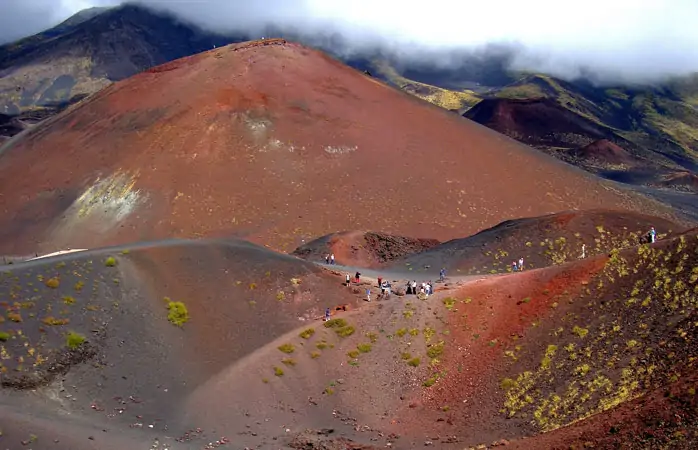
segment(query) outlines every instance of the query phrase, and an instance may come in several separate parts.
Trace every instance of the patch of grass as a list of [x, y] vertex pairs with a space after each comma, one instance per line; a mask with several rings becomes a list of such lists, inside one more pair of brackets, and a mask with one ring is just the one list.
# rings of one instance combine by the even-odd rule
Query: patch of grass
[[63, 298], [62, 299], [65, 304], [71, 305], [75, 303], [75, 298], [71, 296], [63, 296]]
[[333, 395], [334, 393], [334, 389], [330, 387], [326, 387], [324, 391], [326, 395]]
[[314, 351], [310, 354], [312, 359], [316, 359], [320, 357], [322, 352]]
[[52, 277], [45, 281], [45, 285], [50, 288], [53, 289], [55, 289], [59, 287], [60, 283], [60, 281], [58, 277]]
[[431, 345], [428, 349], [427, 351], [427, 355], [429, 358], [433, 359], [437, 358], [443, 354], [444, 346], [444, 341], [440, 341], [439, 343]]
[[411, 353], [407, 352], [403, 352], [401, 355], [401, 358], [404, 360], [408, 360], [412, 358], [412, 357]]
[[405, 310], [407, 311], [403, 311], [403, 317], [407, 319], [411, 318], [414, 314], [414, 311], [410, 310]]
[[324, 350], [329, 347], [328, 346], [327, 342], [323, 341], [316, 343], [316, 348], [318, 348], [320, 350]]
[[65, 318], [59, 319], [52, 316], [47, 316], [41, 320], [45, 325], [52, 326], [59, 326], [68, 324], [71, 321], [67, 318]]
[[312, 328], [308, 328], [300, 333], [299, 336], [304, 339], [308, 339], [314, 335], [315, 334], [315, 330]]
[[11, 336], [9, 333], [5, 332], [0, 332], [0, 341], [5, 342], [9, 340]]
[[168, 313], [167, 319], [173, 324], [180, 327], [189, 320], [189, 316], [188, 311], [184, 303], [179, 301], [171, 301], [166, 297]]
[[500, 386], [504, 391], [508, 391], [512, 389], [517, 385], [516, 381], [510, 378], [505, 378], [501, 381]]
[[283, 369], [279, 368], [280, 367], [275, 367], [273, 368], [275, 376], [280, 377], [284, 375], [284, 373]]
[[355, 349], [356, 350], [352, 350], [348, 352], [347, 351], [347, 356], [348, 356], [353, 359], [358, 358], [358, 357], [360, 353], [359, 351]]
[[420, 365], [421, 361], [419, 357], [415, 357], [408, 360], [407, 363], [408, 365], [413, 367], [417, 367]]
[[376, 333], [370, 332], [368, 333], [366, 333], [365, 336], [369, 339], [371, 343], [376, 343], [378, 339], [378, 335]]
[[79, 281], [74, 285], [74, 289], [79, 292], [80, 291], [81, 291], [84, 286], [84, 282], [83, 281]]
[[276, 296], [277, 301], [283, 301], [285, 298], [285, 293], [283, 291], [279, 291]]
[[23, 319], [20, 313], [16, 312], [8, 312], [7, 315], [8, 320], [9, 320], [16, 323], [20, 323], [24, 320]]
[[439, 377], [439, 375], [438, 373], [433, 375], [424, 382], [423, 385], [425, 387], [430, 387], [434, 385], [437, 381]]
[[412, 336], [418, 336], [420, 332], [419, 329], [415, 328], [409, 330], [409, 334]]
[[456, 299], [452, 297], [447, 297], [442, 300], [442, 301], [444, 305], [448, 310], [452, 310], [456, 303]]
[[526, 303], [530, 303], [531, 299], [530, 297], [527, 297], [523, 299], [522, 302], [523, 303], [528, 304]]
[[347, 337], [351, 335], [355, 332], [355, 330], [353, 326], [348, 325], [348, 326], [336, 329], [335, 331], [338, 336], [341, 337]]
[[87, 340], [84, 336], [74, 331], [70, 331], [66, 337], [66, 345], [71, 349], [76, 349], [83, 344]]
[[110, 267], [115, 267], [117, 263], [115, 258], [111, 256], [105, 260], [105, 266]]
[[372, 345], [369, 343], [365, 343], [357, 345], [357, 349], [362, 353], [369, 353], [372, 349]]
[[295, 348], [293, 344], [287, 344], [289, 343], [285, 344], [284, 344], [278, 347], [279, 350], [284, 353], [289, 354], [293, 353], [295, 350]]
[[407, 335], [408, 330], [405, 328], [401, 328], [397, 330], [396, 329], [395, 335], [399, 336], [397, 337], [403, 337], [406, 333]]
[[583, 338], [588, 334], [589, 330], [575, 325], [572, 330], [574, 334], [575, 334], [581, 338]]
[[296, 365], [296, 361], [294, 359], [290, 358], [283, 358], [281, 362], [286, 365], [292, 367]]
[[342, 318], [336, 318], [328, 321], [324, 322], [324, 326], [327, 328], [342, 328], [347, 326], [348, 325], [346, 321]]

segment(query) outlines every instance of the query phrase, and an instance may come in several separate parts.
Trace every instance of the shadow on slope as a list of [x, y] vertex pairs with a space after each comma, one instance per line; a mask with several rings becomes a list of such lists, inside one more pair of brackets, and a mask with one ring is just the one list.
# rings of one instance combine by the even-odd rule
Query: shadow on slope
[[683, 228], [679, 225], [660, 218], [636, 213], [605, 210], [589, 210], [584, 211], [569, 211], [543, 216], [506, 221], [469, 237], [448, 241], [423, 252], [410, 255], [390, 262], [387, 267], [413, 270], [419, 272], [437, 273], [441, 267], [446, 267], [449, 275], [493, 274], [512, 271], [512, 262], [523, 256], [525, 269], [538, 268], [580, 259], [584, 244], [586, 257], [608, 252], [614, 248], [624, 248], [637, 245], [644, 239], [652, 226], [657, 230], [658, 236], [662, 237], [668, 233], [679, 231]]

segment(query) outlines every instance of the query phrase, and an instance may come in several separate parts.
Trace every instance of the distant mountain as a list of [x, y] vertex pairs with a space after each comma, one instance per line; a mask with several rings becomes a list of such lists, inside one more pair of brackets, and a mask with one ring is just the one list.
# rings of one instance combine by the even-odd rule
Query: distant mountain
[[[653, 87], [596, 87], [585, 81], [568, 82], [544, 75], [529, 75], [516, 82], [482, 95], [483, 100], [462, 114], [466, 117], [568, 162], [611, 179], [620, 181], [696, 192], [694, 179], [690, 176], [678, 176], [698, 173], [698, 82], [690, 78], [673, 81], [665, 86]], [[590, 149], [603, 149], [602, 154], [626, 154], [633, 160], [631, 165], [626, 157], [620, 165], [614, 156], [606, 161]], [[596, 146], [587, 147], [600, 140], [604, 141]], [[595, 155], [592, 162], [588, 155]]]
[[115, 81], [123, 79], [153, 66], [229, 43], [235, 39], [204, 32], [191, 25], [184, 24], [170, 16], [159, 14], [135, 5], [128, 5], [116, 8], [92, 8], [79, 13], [53, 28], [10, 44], [0, 47], [0, 113], [15, 115], [42, 108], [58, 109], [97, 91]]

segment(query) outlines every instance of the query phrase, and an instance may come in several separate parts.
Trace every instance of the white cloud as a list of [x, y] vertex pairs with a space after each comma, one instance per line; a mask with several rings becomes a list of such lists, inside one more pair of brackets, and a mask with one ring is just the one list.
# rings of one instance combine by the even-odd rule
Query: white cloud
[[[441, 62], [448, 59], [444, 52], [485, 46], [490, 43], [514, 43], [525, 49], [514, 61], [519, 67], [569, 73], [582, 66], [595, 71], [638, 79], [698, 71], [698, 0], [591, 0], [568, 2], [557, 0], [488, 0], [484, 1], [450, 0], [413, 2], [390, 0], [138, 0], [142, 4], [171, 11], [183, 18], [215, 31], [250, 31], [258, 33], [268, 24], [295, 28], [309, 35], [339, 33], [348, 45], [348, 50], [361, 51], [378, 48], [389, 49], [402, 54], [415, 54]], [[113, 3], [108, 1], [72, 0], [1, 0], [0, 8], [0, 30], [4, 29], [5, 22], [22, 22], [17, 14], [35, 14], [43, 7], [53, 12], [41, 18], [46, 27], [47, 17], [56, 18], [90, 5]], [[27, 19], [27, 30], [37, 31], [37, 19]], [[15, 24], [13, 32], [18, 34], [19, 25]]]

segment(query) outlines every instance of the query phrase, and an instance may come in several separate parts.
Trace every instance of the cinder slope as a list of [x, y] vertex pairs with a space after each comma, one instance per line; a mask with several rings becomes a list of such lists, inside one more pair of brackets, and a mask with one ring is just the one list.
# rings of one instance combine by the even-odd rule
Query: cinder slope
[[406, 256], [388, 263], [387, 268], [412, 270], [418, 273], [437, 273], [441, 267], [445, 267], [450, 275], [473, 275], [512, 272], [511, 263], [523, 257], [526, 269], [538, 268], [578, 260], [583, 254], [588, 257], [609, 252], [613, 248], [625, 248], [635, 246], [645, 239], [651, 227], [655, 227], [659, 236], [684, 230], [682, 226], [660, 218], [632, 212], [621, 212], [597, 209], [584, 211], [569, 211], [538, 217], [532, 217], [506, 221], [469, 237], [451, 240], [422, 252]]
[[327, 255], [335, 254], [335, 263], [348, 266], [365, 267], [378, 266], [382, 264], [407, 255], [417, 253], [439, 245], [441, 243], [434, 239], [422, 239], [391, 235], [377, 232], [348, 231], [339, 233], [333, 233], [314, 240], [303, 245], [294, 250], [292, 254], [306, 260], [318, 262], [323, 262]]
[[[647, 418], [656, 417], [657, 394], [665, 388], [686, 399], [692, 394], [687, 383], [675, 384], [695, 371], [698, 303], [698, 229], [676, 237], [559, 266], [493, 278], [467, 285], [443, 303], [451, 309], [446, 318], [450, 332], [443, 340], [443, 355], [434, 370], [433, 386], [425, 391], [419, 408], [406, 408], [396, 414], [407, 424], [415, 424], [428, 413], [449, 408], [437, 434], [449, 435], [457, 430], [452, 424], [469, 424], [461, 437], [471, 445], [547, 432], [591, 417], [585, 440], [606, 444], [619, 441], [608, 438], [610, 426], [624, 422], [638, 431], [636, 438], [624, 442], [628, 448], [647, 449], [646, 433], [665, 433]], [[545, 443], [552, 442], [572, 444], [579, 439], [579, 434], [566, 435], [563, 429], [554, 437], [522, 442], [521, 448], [546, 448]], [[695, 423], [696, 402], [663, 402], [687, 424]], [[664, 424], [671, 435], [662, 437], [662, 442], [680, 447], [687, 434], [672, 434], [681, 427], [673, 420]], [[648, 403], [637, 402], [621, 407], [628, 415], [622, 421], [612, 408], [646, 396]], [[608, 421], [592, 417], [596, 414], [608, 414]], [[690, 442], [695, 442], [696, 433], [689, 433]]]
[[571, 208], [601, 207], [666, 212], [662, 206], [612, 188], [588, 175], [488, 129], [391, 88], [344, 65], [322, 53], [280, 40], [268, 40], [229, 46], [165, 64], [112, 85], [88, 100], [39, 126], [5, 148], [0, 159], [0, 251], [4, 253], [48, 252], [67, 247], [93, 248], [104, 245], [170, 237], [211, 236], [237, 234], [288, 252], [310, 238], [346, 229], [378, 229], [387, 233], [443, 240], [474, 232], [512, 217], [539, 215]]

